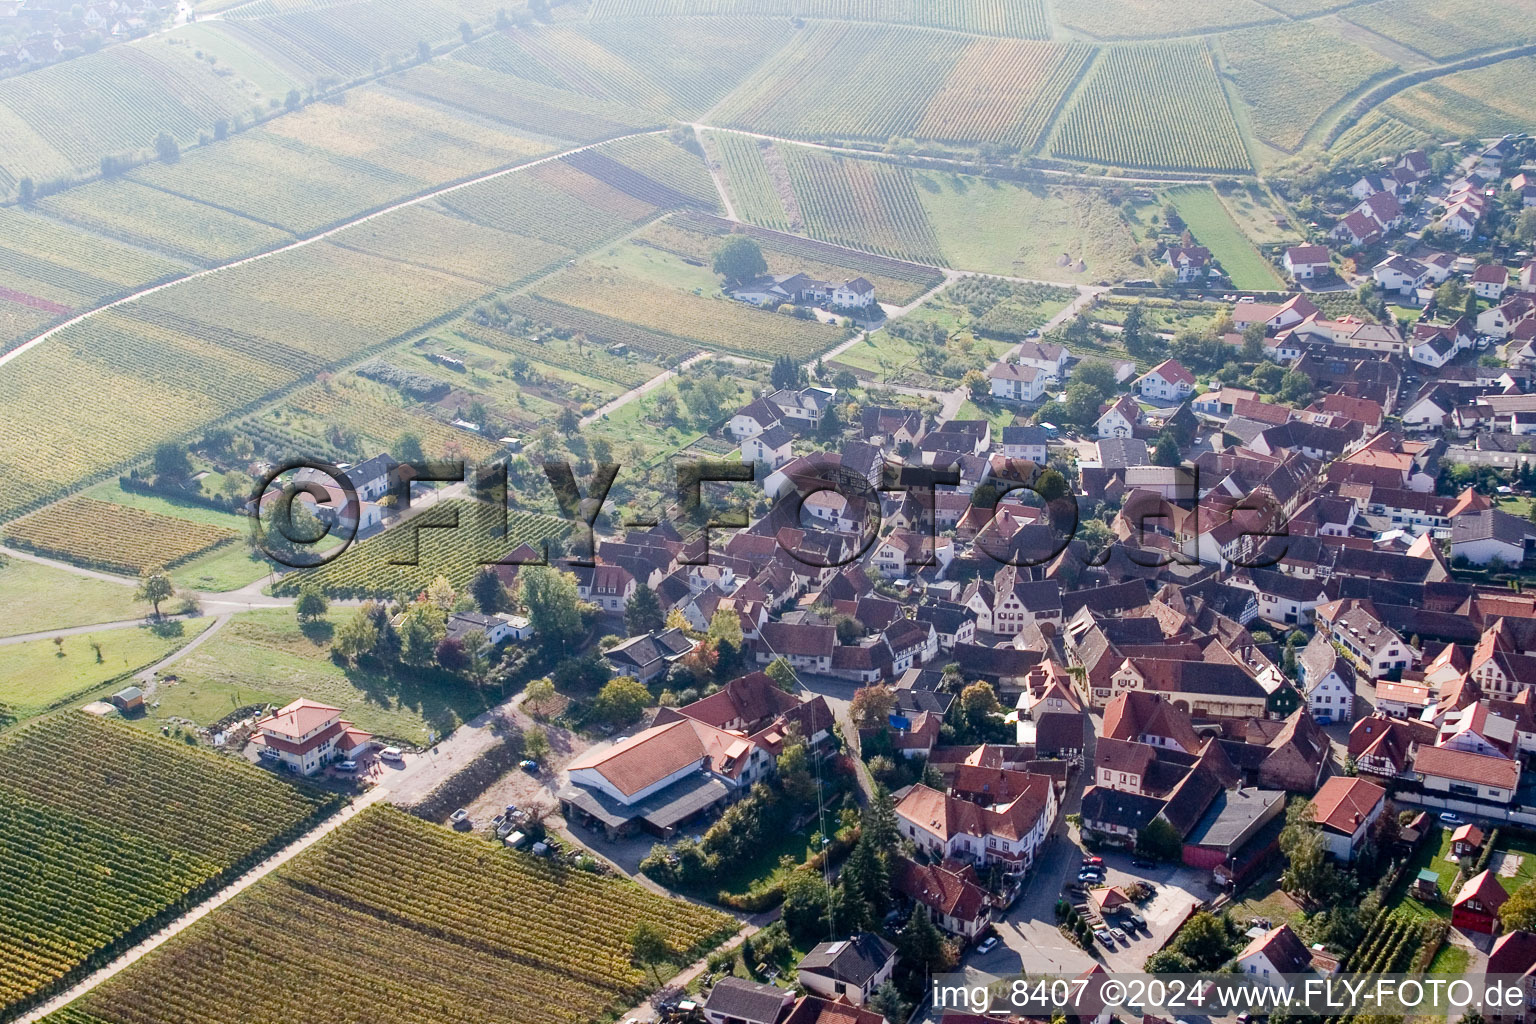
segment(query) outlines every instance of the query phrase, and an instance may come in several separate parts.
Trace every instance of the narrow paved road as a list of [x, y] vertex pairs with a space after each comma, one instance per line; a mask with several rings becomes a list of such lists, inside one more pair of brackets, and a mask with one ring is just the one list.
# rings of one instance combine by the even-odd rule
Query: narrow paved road
[[378, 786], [245, 873], [198, 905], [65, 991], [18, 1018], [19, 1024], [33, 1024], [89, 992], [130, 966], [158, 947], [256, 883], [336, 829], [364, 808], [383, 799], [388, 791]]
[[587, 426], [661, 386], [681, 373], [701, 361], [712, 357], [716, 354], [706, 351], [695, 354], [678, 365], [675, 369], [666, 371], [616, 397], [590, 414], [580, 419], [580, 425]]
[[220, 631], [230, 620], [232, 614], [226, 613], [217, 617], [213, 623], [189, 643], [172, 652], [160, 661], [136, 674], [134, 678], [145, 691], [146, 701], [152, 699], [156, 686], [156, 677], [159, 672], [178, 661], [204, 643], [212, 636]]

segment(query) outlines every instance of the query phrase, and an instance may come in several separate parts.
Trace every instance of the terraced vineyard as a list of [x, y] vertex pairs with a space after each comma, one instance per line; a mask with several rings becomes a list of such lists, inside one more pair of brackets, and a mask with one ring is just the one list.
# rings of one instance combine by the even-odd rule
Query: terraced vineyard
[[804, 147], [784, 146], [782, 152], [809, 234], [817, 238], [898, 258], [931, 263], [942, 263], [941, 251], [908, 169], [881, 162], [847, 159]]
[[176, 276], [192, 269], [189, 264], [84, 233], [33, 212], [9, 207], [0, 210], [0, 317], [7, 312], [26, 317], [24, 326], [14, 330], [0, 330], [0, 352], [45, 326], [78, 311], [146, 284]]
[[1378, 108], [1344, 130], [1329, 147], [1329, 153], [1341, 158], [1361, 160], [1384, 154], [1399, 153], [1423, 144], [1428, 138], [1427, 133], [1392, 116]]
[[1035, 146], [1064, 95], [1092, 51], [1088, 46], [1024, 41], [1007, 38], [974, 39], [942, 32], [836, 22], [818, 24], [807, 30], [774, 61], [734, 92], [711, 117], [721, 125], [792, 137], [884, 140], [906, 135], [957, 143], [989, 142], [1024, 148]]
[[653, 895], [627, 879], [606, 878], [494, 847], [481, 839], [454, 834], [391, 809], [372, 808], [242, 897], [239, 906], [218, 911], [142, 963], [97, 989], [52, 1022], [100, 1021], [145, 1024], [224, 1019], [245, 1013], [262, 1020], [291, 1020], [294, 1014], [344, 1018], [363, 992], [405, 1020], [518, 1024], [572, 1024], [601, 1018], [639, 999], [650, 986], [649, 975], [631, 962], [627, 934], [640, 921], [656, 924], [679, 960], [689, 962], [736, 929], [736, 921], [718, 911]]
[[693, 349], [703, 348], [761, 358], [785, 354], [805, 362], [844, 338], [844, 331], [822, 323], [764, 311], [723, 298], [707, 299], [685, 291], [668, 291], [646, 281], [608, 269], [582, 264], [561, 272], [537, 287], [537, 297], [674, 336], [694, 340]]
[[933, 96], [912, 134], [920, 138], [960, 143], [991, 142], [1022, 149], [1033, 149], [1044, 136], [1063, 97], [1093, 53], [1090, 47], [1078, 44], [1032, 43], [1002, 39], [976, 41], [963, 54], [945, 82]]
[[[880, 301], [905, 305], [939, 283], [943, 276], [932, 268], [894, 259], [856, 253], [816, 241], [780, 233], [746, 229], [758, 242], [771, 274], [803, 273], [817, 279], [838, 280], [861, 275], [874, 284]], [[729, 232], [742, 230], [741, 226], [718, 218], [681, 212], [649, 227], [632, 242], [657, 248], [705, 264], [720, 241]]]
[[389, 87], [509, 126], [515, 130], [576, 142], [591, 142], [649, 128], [661, 127], [662, 115], [560, 89], [461, 61], [439, 61], [415, 67], [391, 78]]
[[65, 191], [38, 204], [38, 209], [61, 220], [138, 247], [161, 252], [174, 259], [202, 265], [220, 264], [294, 240], [288, 232], [225, 210], [169, 194], [133, 181], [101, 181]]
[[1098, 58], [1059, 127], [1051, 145], [1054, 154], [1110, 165], [1179, 171], [1240, 172], [1250, 169], [1250, 162], [1218, 79], [1209, 50], [1203, 43], [1176, 43], [1112, 48]]
[[1250, 109], [1253, 128], [1259, 137], [1288, 152], [1298, 149], [1311, 128], [1340, 96], [1349, 95], [1398, 69], [1391, 60], [1308, 23], [1304, 22], [1247, 30], [1221, 36], [1220, 45], [1232, 77]]
[[76, 495], [45, 507], [6, 526], [6, 543], [91, 567], [134, 574], [150, 569], [175, 567], [217, 546], [236, 540], [236, 531]]
[[484, 563], [495, 562], [525, 542], [538, 548], [544, 539], [565, 534], [568, 522], [525, 512], [508, 512], [504, 534], [495, 508], [469, 500], [449, 500], [419, 513], [411, 522], [354, 545], [324, 566], [292, 572], [277, 585], [275, 592], [292, 595], [307, 581], [336, 596], [385, 596], [423, 591], [436, 578], [444, 575], [456, 589], [463, 591]]
[[1243, 26], [1278, 20], [1274, 10], [1255, 0], [1074, 0], [1057, 6], [1057, 15], [1062, 24], [1100, 40], [1169, 37], [1216, 28]]
[[1519, 0], [1386, 0], [1382, 2], [1349, 9], [1342, 15], [1348, 20], [1439, 61], [1443, 61], [1485, 50], [1501, 49], [1536, 40], [1536, 21], [1532, 20], [1530, 5]]
[[[849, 0], [767, 0], [749, 5], [753, 14], [780, 16], [795, 14], [805, 17], [907, 24], [985, 34], [1047, 38], [1050, 30], [1049, 18], [1042, 0]], [[595, 0], [592, 16], [597, 20], [702, 15], [731, 16], [749, 7], [740, 0]]]
[[733, 18], [660, 21], [637, 33], [628, 25], [532, 26], [486, 37], [456, 56], [460, 60], [549, 87], [568, 90], [637, 109], [655, 110], [679, 117], [693, 117], [705, 111], [748, 72], [785, 43], [793, 31], [784, 19]]
[[78, 712], [68, 712], [17, 728], [0, 740], [0, 932], [0, 1013], [46, 994], [77, 973], [99, 964], [113, 951], [149, 933], [168, 914], [178, 912], [250, 862], [297, 834], [336, 803], [333, 796], [296, 788], [234, 760], [216, 757]]
[[717, 153], [736, 215], [746, 222], [785, 231], [803, 226], [787, 212], [777, 184], [765, 161], [764, 150], [772, 144], [731, 132], [712, 132], [707, 134], [707, 144]]
[[1536, 57], [1523, 57], [1434, 79], [1397, 94], [1380, 109], [1383, 114], [1439, 137], [1488, 137], [1531, 130], [1530, 104], [1525, 101], [1524, 87], [1536, 72]]

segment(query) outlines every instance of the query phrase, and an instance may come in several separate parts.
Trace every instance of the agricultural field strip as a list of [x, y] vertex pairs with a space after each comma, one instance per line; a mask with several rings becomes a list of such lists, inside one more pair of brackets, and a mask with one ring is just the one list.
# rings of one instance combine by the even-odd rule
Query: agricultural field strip
[[470, 187], [545, 165], [623, 139], [662, 133], [662, 129], [653, 129], [590, 143], [520, 163], [435, 189], [352, 219], [296, 241], [258, 254], [191, 273], [137, 291], [108, 303], [95, 307], [58, 324], [0, 356], [1, 367], [64, 330], [95, 317], [103, 312], [187, 282], [303, 248], [331, 238], [353, 227]]
[[16, 1018], [14, 1024], [34, 1024], [96, 988], [285, 864], [369, 806], [382, 800], [389, 792], [384, 786], [377, 787], [320, 822], [312, 829], [299, 837], [163, 928], [72, 986]]
[[[735, 134], [785, 145], [824, 150], [831, 153], [877, 161], [894, 162], [890, 157], [879, 151], [819, 142], [696, 121], [690, 127], [708, 132]], [[1153, 185], [1212, 184], [1212, 179], [1182, 175], [1178, 177], [1159, 176], [1154, 173], [1135, 176], [1119, 175], [1107, 179], [1103, 176], [1049, 168], [1035, 168], [1033, 172], [1052, 178], [1059, 178], [1061, 184], [1149, 184]], [[979, 165], [971, 161], [951, 158], [925, 158], [925, 163], [949, 165], [958, 173], [977, 174]], [[880, 255], [872, 252], [868, 255]]]

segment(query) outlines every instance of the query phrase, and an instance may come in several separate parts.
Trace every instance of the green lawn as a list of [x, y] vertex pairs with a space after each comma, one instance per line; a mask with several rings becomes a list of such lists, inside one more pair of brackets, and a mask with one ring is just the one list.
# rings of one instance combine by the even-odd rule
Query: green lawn
[[1267, 290], [1284, 288], [1285, 284], [1278, 272], [1258, 251], [1243, 233], [1221, 200], [1209, 186], [1177, 186], [1166, 193], [1198, 244], [1208, 248], [1232, 280], [1233, 286], [1240, 289]]
[[142, 616], [149, 610], [148, 605], [133, 600], [134, 589], [10, 557], [0, 567], [0, 634], [11, 636], [54, 629], [131, 619]]
[[968, 399], [959, 408], [956, 419], [985, 419], [991, 422], [995, 437], [1005, 427], [1014, 425], [1017, 411], [1016, 407], [995, 406], [985, 410]]
[[[1433, 917], [1449, 918], [1451, 909], [1449, 901], [1455, 895], [1451, 890], [1460, 866], [1446, 858], [1450, 851], [1452, 830], [1440, 827], [1437, 839], [1433, 837], [1424, 843], [1403, 873], [1402, 879], [1390, 903], [1393, 909], [1421, 919]], [[1441, 895], [1447, 902], [1424, 903], [1412, 895], [1412, 887], [1419, 872], [1427, 868], [1435, 871], [1439, 877], [1438, 885]]]
[[[1536, 843], [1523, 839], [1510, 839], [1501, 834], [1499, 846], [1488, 862], [1489, 867], [1507, 891], [1513, 892], [1536, 878]], [[1518, 858], [1512, 876], [1501, 873], [1501, 854], [1505, 859], [1505, 864], [1508, 865], [1508, 858]]]
[[1396, 320], [1415, 323], [1423, 316], [1423, 309], [1419, 307], [1392, 304], [1388, 307], [1392, 317]]
[[468, 684], [442, 680], [432, 674], [413, 672], [396, 676], [343, 667], [330, 659], [328, 630], [353, 612], [341, 607], [331, 611], [325, 623], [305, 634], [288, 608], [238, 614], [218, 634], [170, 668], [175, 682], [162, 682], [157, 695], [159, 702], [145, 721], [155, 726], [172, 717], [209, 725], [240, 707], [261, 703], [284, 704], [301, 696], [342, 708], [347, 718], [365, 731], [418, 744], [426, 742], [428, 728], [441, 735], [491, 705], [496, 694], [476, 695]]
[[[1098, 189], [1016, 184], [939, 171], [913, 171], [918, 194], [949, 264], [960, 269], [1074, 283], [1147, 276], [1150, 272], [1134, 263], [1138, 255], [1135, 239], [1120, 212]], [[1059, 262], [1064, 254], [1086, 263], [1081, 272]]]
[[1465, 948], [1446, 941], [1429, 963], [1426, 973], [1440, 975], [1460, 975], [1466, 973], [1471, 961], [1471, 952]]
[[717, 891], [741, 894], [768, 887], [786, 877], [790, 869], [780, 867], [780, 859], [786, 855], [793, 857], [797, 864], [804, 863], [812, 853], [809, 844], [810, 836], [816, 827], [811, 823], [796, 831], [781, 830], [769, 841], [763, 844], [752, 858], [722, 866], [722, 870], [710, 879], [711, 897]]
[[15, 718], [30, 717], [78, 695], [82, 700], [88, 693], [152, 665], [193, 639], [212, 623], [211, 617], [184, 621], [176, 621], [156, 627], [141, 626], [62, 637], [60, 645], [51, 640], [37, 640], [0, 647], [0, 703]]
[[1232, 917], [1242, 923], [1255, 917], [1268, 918], [1276, 927], [1281, 921], [1298, 928], [1305, 916], [1301, 907], [1288, 895], [1279, 888], [1279, 872], [1277, 871], [1251, 884], [1244, 892], [1242, 899], [1232, 904], [1230, 910]]

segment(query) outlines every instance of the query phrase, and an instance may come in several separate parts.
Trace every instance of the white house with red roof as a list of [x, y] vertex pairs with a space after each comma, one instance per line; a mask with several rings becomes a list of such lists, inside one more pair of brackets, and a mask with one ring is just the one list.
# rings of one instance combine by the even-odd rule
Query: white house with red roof
[[1357, 247], [1365, 246], [1381, 239], [1383, 235], [1381, 227], [1371, 216], [1356, 210], [1343, 217], [1330, 233], [1330, 238]]
[[1200, 246], [1170, 246], [1165, 253], [1165, 261], [1168, 266], [1174, 269], [1178, 283], [1182, 284], [1200, 281], [1206, 277], [1211, 264], [1211, 254], [1208, 248]]
[[256, 722], [256, 743], [275, 752], [279, 760], [301, 775], [313, 776], [331, 761], [349, 759], [364, 753], [373, 737], [340, 718], [340, 709], [300, 698]]
[[1315, 820], [1319, 826], [1330, 853], [1342, 863], [1351, 861], [1375, 821], [1380, 817], [1386, 804], [1386, 789], [1374, 783], [1358, 777], [1334, 776], [1328, 779], [1312, 798]]
[[1192, 373], [1175, 360], [1170, 358], [1157, 365], [1139, 378], [1135, 383], [1142, 396], [1147, 398], [1170, 401], [1177, 401], [1189, 397], [1193, 392], [1197, 381]]
[[1501, 299], [1509, 283], [1509, 273], [1505, 267], [1495, 264], [1488, 264], [1477, 267], [1470, 279], [1474, 291], [1478, 297], [1496, 301]]
[[1048, 776], [1010, 770], [961, 765], [956, 768], [947, 793], [921, 784], [913, 786], [895, 807], [901, 834], [938, 859], [952, 858], [985, 866], [998, 865], [1011, 874], [1027, 871], [1050, 832], [1059, 806], [1053, 780]]
[[1097, 436], [1101, 438], [1128, 438], [1133, 436], [1135, 427], [1141, 417], [1141, 407], [1128, 395], [1122, 395], [1114, 402], [1108, 405], [1100, 415], [1095, 424]]
[[1330, 253], [1326, 246], [1308, 245], [1287, 248], [1282, 257], [1282, 263], [1287, 273], [1295, 280], [1309, 280], [1327, 275], [1331, 270]]

